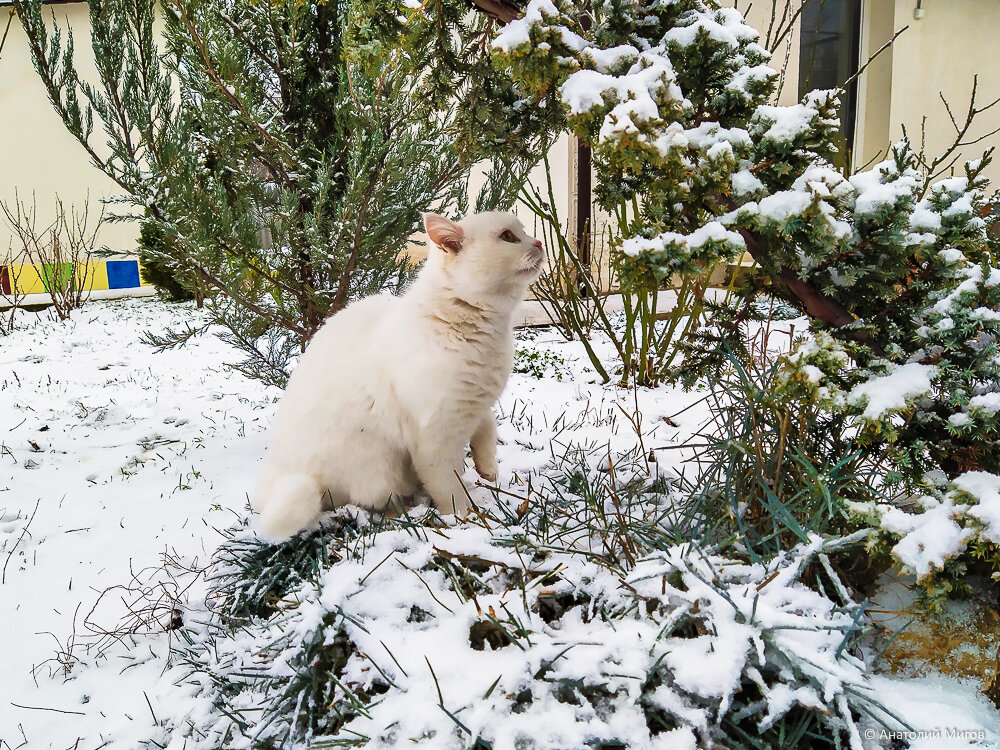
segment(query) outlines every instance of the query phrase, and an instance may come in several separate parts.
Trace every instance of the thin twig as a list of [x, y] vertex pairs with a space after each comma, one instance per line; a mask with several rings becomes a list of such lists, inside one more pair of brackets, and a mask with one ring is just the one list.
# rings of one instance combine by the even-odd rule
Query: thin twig
[[6, 572], [7, 566], [15, 551], [26, 534], [39, 506], [40, 498], [39, 498], [31, 515], [24, 527], [20, 536], [8, 554], [3, 567], [2, 574], [0, 577], [0, 585], [5, 583]]
[[75, 711], [46, 707], [40, 707], [23, 705], [12, 702], [9, 704], [22, 709], [35, 710], [40, 710], [56, 712], [65, 714], [82, 715], [87, 715], [83, 712]]
[[885, 51], [892, 46], [898, 37], [911, 27], [908, 25], [901, 28], [895, 32], [892, 38], [885, 43], [869, 57], [867, 61], [859, 68], [857, 72], [847, 79], [839, 88], [844, 91], [851, 83], [857, 80], [874, 61]]
[[7, 39], [8, 35], [10, 29], [15, 15], [15, 12], [12, 8], [9, 12], [8, 20], [2, 38], [0, 38], [0, 55], [1, 55]]

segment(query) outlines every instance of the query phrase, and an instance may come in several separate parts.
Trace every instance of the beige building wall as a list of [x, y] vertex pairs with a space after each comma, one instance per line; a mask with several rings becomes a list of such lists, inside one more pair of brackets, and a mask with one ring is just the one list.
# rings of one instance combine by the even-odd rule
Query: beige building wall
[[[93, 165], [80, 145], [67, 131], [52, 107], [31, 62], [25, 35], [15, 19], [0, 57], [0, 199], [13, 206], [16, 191], [22, 201], [37, 201], [38, 228], [48, 227], [55, 215], [55, 196], [59, 196], [68, 211], [71, 204], [81, 209], [89, 197], [91, 226], [101, 211], [100, 199], [121, 193], [115, 184]], [[73, 30], [77, 65], [82, 77], [94, 80], [96, 75], [90, 50], [88, 12], [86, 2], [46, 5], [45, 12], [53, 11], [61, 27], [71, 26]], [[98, 245], [131, 254], [137, 246], [138, 227], [131, 223], [105, 224], [98, 237]], [[0, 260], [9, 262], [8, 252], [18, 250], [16, 240], [5, 219], [0, 219]], [[6, 26], [9, 7], [0, 6], [0, 29]], [[94, 143], [103, 146], [102, 134], [95, 125]]]
[[[883, 156], [890, 140], [892, 129], [890, 105], [893, 86], [893, 65], [896, 49], [894, 45], [884, 50], [873, 60], [858, 81], [858, 104], [854, 161], [860, 166]], [[860, 49], [862, 64], [873, 57], [883, 45], [891, 39], [896, 32], [895, 0], [864, 0], [862, 6], [862, 34]]]
[[[924, 18], [914, 19], [915, 0], [868, 0], [874, 5], [894, 5], [896, 29], [910, 25], [895, 43], [892, 58], [892, 87], [887, 97], [883, 91], [869, 98], [872, 103], [889, 100], [888, 124], [890, 140], [900, 139], [904, 125], [915, 147], [919, 146], [922, 119], [926, 116], [926, 147], [928, 156], [938, 155], [954, 141], [955, 131], [939, 94], [946, 98], [956, 119], [962, 125], [968, 108], [974, 77], [978, 74], [977, 106], [983, 106], [1000, 97], [1000, 57], [996, 46], [1000, 37], [1000, 3], [995, 0], [923, 0]], [[965, 141], [973, 141], [1000, 127], [1000, 104], [977, 118]], [[977, 158], [986, 147], [1000, 144], [1000, 133], [961, 150], [963, 160]], [[1000, 163], [994, 162], [985, 172], [995, 186], [1000, 187]], [[887, 144], [874, 138], [866, 139], [866, 153], [870, 154]]]

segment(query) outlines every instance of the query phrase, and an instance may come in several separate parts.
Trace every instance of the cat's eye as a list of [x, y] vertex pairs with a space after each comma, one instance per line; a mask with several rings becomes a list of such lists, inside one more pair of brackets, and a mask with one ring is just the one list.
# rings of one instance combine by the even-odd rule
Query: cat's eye
[[499, 237], [503, 241], [512, 243], [516, 243], [520, 242], [519, 238], [512, 231], [508, 229], [501, 233]]

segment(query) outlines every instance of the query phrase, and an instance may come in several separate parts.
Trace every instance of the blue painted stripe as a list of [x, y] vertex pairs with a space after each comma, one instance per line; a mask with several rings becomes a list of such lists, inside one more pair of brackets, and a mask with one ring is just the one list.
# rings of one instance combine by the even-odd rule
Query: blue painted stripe
[[112, 261], [110, 260], [106, 262], [109, 289], [121, 289], [139, 287], [140, 281], [138, 263], [136, 260], [130, 260]]

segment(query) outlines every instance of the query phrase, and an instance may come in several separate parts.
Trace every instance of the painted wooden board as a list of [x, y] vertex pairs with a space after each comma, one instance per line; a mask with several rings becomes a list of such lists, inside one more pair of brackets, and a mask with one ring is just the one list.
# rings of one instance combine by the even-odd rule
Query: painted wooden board
[[[53, 281], [58, 285], [69, 284], [71, 269], [69, 264], [43, 264], [41, 265], [18, 265], [0, 266], [0, 294], [7, 295], [39, 294], [48, 292]], [[74, 279], [85, 291], [131, 289], [150, 286], [142, 280], [138, 260], [100, 260], [78, 265]]]

